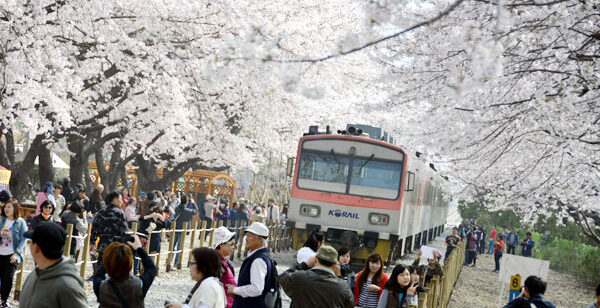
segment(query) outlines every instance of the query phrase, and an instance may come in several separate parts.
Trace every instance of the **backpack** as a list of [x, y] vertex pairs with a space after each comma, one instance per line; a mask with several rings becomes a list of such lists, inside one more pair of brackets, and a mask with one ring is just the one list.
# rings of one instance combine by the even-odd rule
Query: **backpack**
[[278, 264], [270, 258], [271, 266], [271, 275], [269, 278], [270, 283], [270, 287], [267, 291], [265, 297], [265, 304], [266, 308], [282, 308], [281, 291], [281, 287], [278, 281], [278, 274], [276, 266]]

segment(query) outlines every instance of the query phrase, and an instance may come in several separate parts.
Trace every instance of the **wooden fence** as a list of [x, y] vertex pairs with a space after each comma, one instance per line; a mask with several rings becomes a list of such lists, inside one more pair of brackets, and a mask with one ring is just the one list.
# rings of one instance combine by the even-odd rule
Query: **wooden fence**
[[418, 294], [419, 305], [410, 305], [411, 308], [446, 308], [449, 302], [452, 292], [463, 266], [465, 258], [466, 240], [463, 241], [454, 249], [446, 260], [443, 267], [444, 271], [444, 277], [439, 277], [438, 275], [434, 276], [431, 280], [425, 287], [425, 291]]
[[[199, 247], [211, 247], [213, 243], [213, 233], [216, 228], [223, 225], [223, 220], [218, 223], [213, 221], [212, 226], [207, 228], [207, 222], [203, 220], [199, 229], [197, 222], [193, 221], [190, 227], [186, 221], [181, 229], [176, 229], [175, 221], [171, 223], [171, 228], [152, 232], [147, 236], [148, 238], [145, 248], [156, 264], [159, 274], [162, 266], [167, 272], [172, 270], [172, 262], [175, 254], [181, 253], [176, 267], [181, 270], [184, 254], [188, 253], [188, 262], [186, 267], [190, 265], [190, 261], [192, 257], [192, 249]], [[82, 236], [73, 236], [73, 225], [69, 224], [66, 229], [67, 233], [67, 238], [65, 243], [64, 256], [70, 257], [70, 251], [71, 241], [75, 239], [84, 239], [84, 245], [80, 253], [82, 259], [74, 264], [80, 268], [80, 276], [85, 280], [86, 269], [92, 264], [97, 263], [97, 260], [89, 261], [89, 254], [91, 227], [89, 223], [86, 234]], [[269, 237], [266, 244], [271, 252], [280, 252], [291, 248], [292, 244], [291, 239], [292, 239], [290, 229], [285, 227], [282, 223], [267, 224], [269, 231]], [[231, 260], [247, 256], [248, 252], [244, 246], [243, 241], [246, 222], [239, 221], [232, 227], [227, 228], [236, 234], [236, 248], [234, 252], [230, 257]], [[22, 288], [24, 273], [30, 273], [32, 269], [25, 269], [25, 258], [29, 256], [26, 247], [24, 255], [24, 260], [19, 264], [16, 272], [15, 293], [14, 297], [17, 301]], [[170, 233], [168, 247], [168, 251], [154, 252], [149, 252], [150, 239], [154, 236], [160, 236], [164, 239], [167, 232]], [[180, 246], [182, 249], [174, 250], [175, 232], [181, 232]], [[130, 234], [137, 233], [137, 223], [133, 223], [131, 228], [128, 233]], [[160, 263], [166, 258], [165, 265]]]

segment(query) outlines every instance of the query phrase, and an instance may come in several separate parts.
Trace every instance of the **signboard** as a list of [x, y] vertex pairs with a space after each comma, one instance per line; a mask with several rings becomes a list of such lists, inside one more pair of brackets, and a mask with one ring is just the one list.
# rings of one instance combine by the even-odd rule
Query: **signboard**
[[542, 260], [526, 257], [508, 254], [504, 254], [501, 259], [500, 266], [499, 282], [510, 285], [512, 276], [520, 275], [524, 279], [532, 275], [538, 276], [544, 280], [547, 280], [549, 268], [549, 261]]
[[519, 275], [518, 275], [511, 276], [510, 290], [509, 293], [509, 302], [510, 302], [519, 296], [521, 292], [521, 276]]
[[1, 166], [0, 167], [0, 190], [8, 190], [9, 188], [9, 184], [11, 175], [11, 171]]

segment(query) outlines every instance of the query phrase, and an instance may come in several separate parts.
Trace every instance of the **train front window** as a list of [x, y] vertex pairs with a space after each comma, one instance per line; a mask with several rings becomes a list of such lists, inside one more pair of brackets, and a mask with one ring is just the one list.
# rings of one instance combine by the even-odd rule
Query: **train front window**
[[402, 171], [402, 166], [401, 162], [396, 162], [378, 161], [373, 158], [369, 159], [353, 158], [352, 173], [350, 180], [349, 194], [388, 199], [396, 199], [398, 196]]
[[320, 190], [339, 193], [345, 193], [350, 161], [348, 158], [333, 153], [313, 152], [302, 152], [301, 157], [298, 174], [298, 185], [303, 188], [309, 189]]
[[398, 198], [400, 190], [400, 185], [404, 156], [402, 152], [370, 143], [342, 140], [327, 140], [312, 140], [304, 142], [300, 156], [299, 166], [297, 174], [297, 184], [299, 188], [328, 192], [394, 200]]

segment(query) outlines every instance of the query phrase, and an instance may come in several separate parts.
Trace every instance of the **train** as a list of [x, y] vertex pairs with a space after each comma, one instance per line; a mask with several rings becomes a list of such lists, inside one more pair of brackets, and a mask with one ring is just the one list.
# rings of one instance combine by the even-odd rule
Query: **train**
[[348, 124], [345, 129], [332, 133], [328, 125], [324, 132], [319, 131], [318, 126], [310, 126], [309, 131], [299, 140], [296, 159], [294, 165], [292, 186], [286, 225], [292, 232], [294, 249], [301, 249], [311, 231], [323, 232], [326, 243], [336, 247], [345, 246], [351, 250], [353, 267], [360, 267], [371, 253], [379, 253], [388, 265], [409, 252], [430, 241], [444, 231], [448, 206], [448, 202], [442, 187], [442, 182], [448, 179], [438, 173], [433, 164], [427, 164], [419, 152], [412, 153], [403, 147], [394, 144], [394, 139], [380, 128], [368, 125]]

